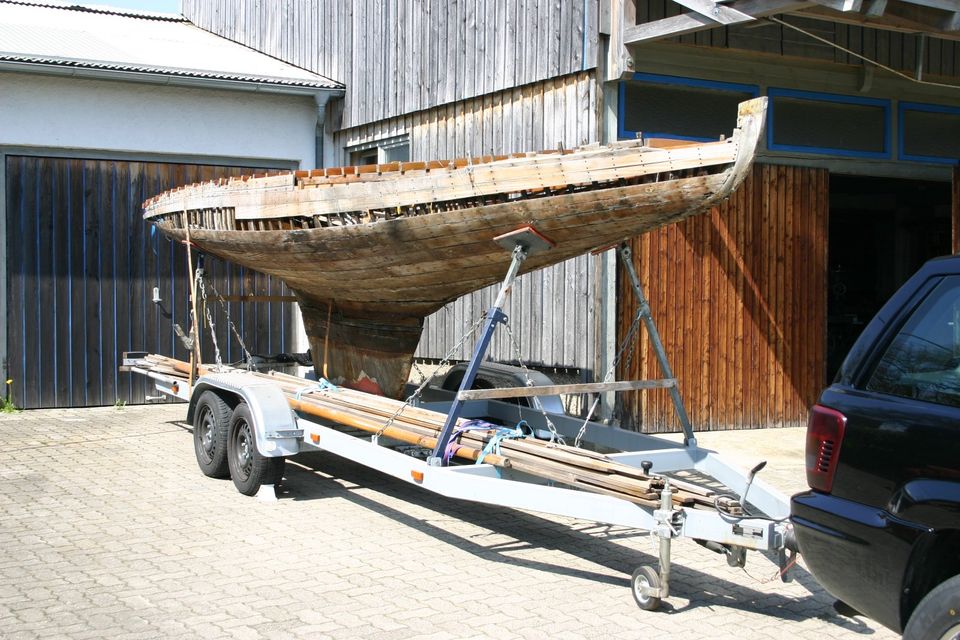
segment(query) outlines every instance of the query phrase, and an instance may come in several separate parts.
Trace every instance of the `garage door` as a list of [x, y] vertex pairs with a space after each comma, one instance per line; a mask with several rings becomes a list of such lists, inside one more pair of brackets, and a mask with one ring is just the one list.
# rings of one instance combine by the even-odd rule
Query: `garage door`
[[[6, 156], [7, 335], [7, 377], [12, 379], [13, 403], [24, 408], [107, 405], [142, 402], [151, 389], [143, 377], [117, 371], [121, 351], [144, 350], [187, 359], [188, 353], [175, 334], [174, 325], [189, 328], [189, 288], [185, 248], [168, 240], [143, 221], [140, 203], [147, 198], [170, 187], [245, 172], [237, 167], [13, 156]], [[280, 302], [231, 303], [227, 309], [250, 351], [270, 354], [288, 351], [292, 325], [292, 305]], [[207, 256], [204, 261], [207, 277], [221, 294], [290, 295], [280, 282]], [[223, 309], [217, 303], [211, 304], [224, 361], [239, 361], [242, 357], [240, 346], [228, 330]], [[209, 334], [204, 345], [204, 359], [213, 359]], [[155, 287], [160, 301], [154, 303]]]

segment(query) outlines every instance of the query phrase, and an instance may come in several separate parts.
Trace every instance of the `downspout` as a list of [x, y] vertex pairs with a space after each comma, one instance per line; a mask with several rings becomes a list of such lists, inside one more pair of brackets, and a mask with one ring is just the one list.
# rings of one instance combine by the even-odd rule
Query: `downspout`
[[0, 363], [2, 367], [3, 382], [2, 391], [4, 398], [8, 388], [5, 382], [10, 375], [9, 368], [7, 346], [8, 331], [7, 314], [7, 279], [8, 275], [7, 264], [7, 236], [5, 203], [7, 202], [6, 186], [6, 154], [0, 148]]
[[[314, 96], [317, 113], [315, 124], [314, 155], [312, 167], [301, 167], [302, 169], [315, 168], [321, 168], [329, 166], [333, 153], [332, 135], [328, 132], [327, 122], [328, 112], [328, 105], [333, 95], [328, 91], [318, 91]], [[298, 304], [293, 315], [294, 319], [293, 335], [294, 333], [293, 352], [305, 352], [310, 348], [299, 306]]]
[[327, 115], [327, 106], [331, 97], [329, 92], [319, 92], [314, 96], [317, 109], [317, 117], [315, 127], [315, 147], [314, 168], [320, 168], [328, 166], [326, 154], [332, 151], [332, 141], [327, 140], [328, 134], [326, 125]]

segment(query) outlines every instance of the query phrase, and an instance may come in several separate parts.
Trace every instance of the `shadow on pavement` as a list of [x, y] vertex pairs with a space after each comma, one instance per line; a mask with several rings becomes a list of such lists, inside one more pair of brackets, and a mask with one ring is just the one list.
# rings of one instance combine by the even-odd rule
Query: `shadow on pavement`
[[[570, 526], [513, 509], [450, 499], [425, 491], [381, 473], [326, 453], [307, 453], [288, 460], [280, 499], [311, 500], [335, 497], [347, 500], [486, 560], [623, 587], [625, 597], [629, 597], [629, 576], [636, 567], [645, 564], [657, 567], [657, 557], [616, 543], [621, 539], [649, 536], [648, 532], [585, 522]], [[688, 600], [687, 604], [678, 607], [664, 601], [661, 611], [667, 614], [716, 607], [755, 612], [762, 607], [765, 613], [784, 620], [799, 621], [815, 617], [852, 632], [871, 635], [875, 630], [859, 619], [841, 617], [831, 608], [832, 599], [801, 566], [791, 569], [792, 577], [811, 594], [802, 598], [758, 591], [746, 585], [675, 563], [671, 583], [671, 595]], [[366, 497], [355, 489], [372, 489], [384, 495], [434, 511], [514, 539], [508, 542], [486, 544], [450, 531]], [[617, 577], [576, 567], [515, 556], [511, 553], [526, 549], [555, 550], [597, 564], [622, 575]], [[778, 567], [758, 552], [748, 555], [747, 571], [753, 568], [753, 575], [773, 576]], [[715, 557], [715, 562], [724, 563], [723, 558]], [[677, 544], [693, 544], [686, 539]]]

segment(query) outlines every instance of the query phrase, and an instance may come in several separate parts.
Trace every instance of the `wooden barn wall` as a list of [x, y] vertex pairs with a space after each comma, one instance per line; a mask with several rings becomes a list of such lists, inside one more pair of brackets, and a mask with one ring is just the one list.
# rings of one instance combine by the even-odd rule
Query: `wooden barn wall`
[[[634, 259], [695, 429], [710, 430], [797, 426], [805, 423], [807, 410], [825, 384], [826, 289], [829, 174], [827, 170], [759, 164], [730, 200], [706, 214], [646, 234], [633, 240]], [[665, 390], [624, 394], [623, 419], [626, 425], [648, 432], [680, 431], [673, 407]], [[628, 364], [623, 362], [621, 377], [635, 379], [661, 378], [661, 373], [644, 334]], [[633, 317], [633, 296], [621, 272], [620, 282], [619, 334], [622, 341]]]
[[[591, 73], [578, 73], [500, 92], [341, 132], [337, 138], [337, 148], [403, 134], [409, 135], [411, 160], [419, 160], [509, 153], [559, 147], [570, 148], [597, 140], [596, 86]], [[511, 296], [507, 312], [513, 320], [513, 329], [524, 361], [546, 366], [570, 366], [593, 370], [595, 357], [594, 332], [594, 257], [582, 256], [559, 265], [521, 276]], [[427, 319], [418, 355], [439, 358], [455, 345], [466, 328], [492, 304], [497, 286], [462, 297]], [[516, 353], [505, 331], [497, 333], [491, 351], [493, 359], [508, 361], [516, 359]], [[454, 353], [457, 358], [469, 358], [472, 341]], [[346, 154], [338, 160], [348, 162]]]
[[545, 0], [357, 0], [350, 2], [317, 2], [313, 0], [182, 0], [183, 15], [202, 28], [343, 83], [347, 87], [342, 126], [351, 127], [595, 67], [598, 41], [597, 26], [598, 0], [555, 1]]
[[[948, 40], [931, 36], [926, 37], [921, 51], [920, 35], [831, 22], [795, 16], [777, 16], [781, 19], [853, 52], [885, 65], [912, 75], [916, 72], [918, 59], [922, 56], [924, 76], [960, 77], [960, 41]], [[772, 22], [764, 24], [751, 24], [706, 30], [672, 39], [681, 44], [734, 49], [786, 56], [800, 57], [843, 64], [860, 65], [864, 64], [860, 59], [833, 46], [816, 40], [795, 30]], [[637, 0], [637, 25], [680, 14], [686, 10], [673, 0]]]
[[[155, 392], [143, 376], [118, 372], [121, 351], [144, 350], [185, 359], [189, 355], [173, 331], [174, 322], [189, 330], [189, 284], [184, 247], [165, 238], [143, 221], [141, 203], [148, 197], [174, 186], [243, 172], [231, 167], [14, 156], [6, 156], [6, 190], [8, 291], [7, 310], [7, 377], [13, 379], [13, 402], [22, 408], [112, 405], [118, 402], [137, 403]], [[228, 309], [247, 347], [256, 354], [286, 351], [290, 334], [292, 306], [280, 303], [229, 303]], [[205, 259], [207, 278], [223, 295], [242, 293], [287, 294], [280, 282], [209, 257]], [[223, 361], [242, 360], [242, 350], [230, 333], [220, 303], [210, 302]], [[202, 342], [205, 359], [212, 361], [214, 351], [207, 331]], [[154, 286], [159, 288], [161, 304], [152, 303]]]

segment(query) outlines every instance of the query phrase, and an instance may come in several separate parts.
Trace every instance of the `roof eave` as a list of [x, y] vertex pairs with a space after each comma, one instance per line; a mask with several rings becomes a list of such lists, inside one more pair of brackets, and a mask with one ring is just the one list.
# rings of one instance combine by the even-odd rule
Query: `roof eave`
[[147, 72], [116, 69], [102, 69], [70, 65], [6, 60], [0, 60], [0, 72], [12, 72], [98, 80], [121, 81], [179, 87], [212, 89], [251, 92], [285, 95], [317, 96], [324, 93], [329, 98], [343, 95], [345, 91], [343, 87], [329, 87], [292, 84], [223, 78], [203, 77], [157, 72]]

